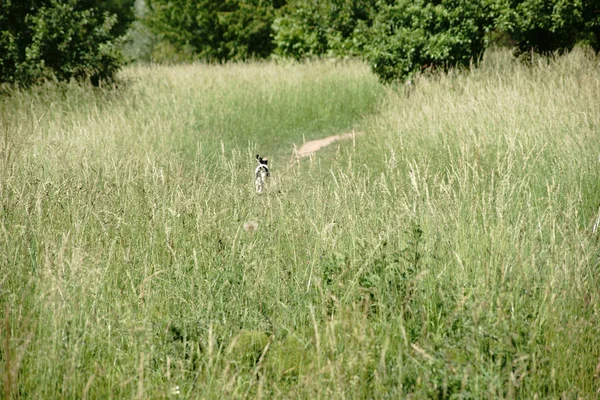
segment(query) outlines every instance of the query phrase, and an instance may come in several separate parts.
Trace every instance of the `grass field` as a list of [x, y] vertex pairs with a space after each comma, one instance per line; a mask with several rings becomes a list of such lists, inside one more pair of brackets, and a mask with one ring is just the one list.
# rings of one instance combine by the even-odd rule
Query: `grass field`
[[[410, 89], [383, 87], [362, 63], [197, 65], [161, 67], [133, 66], [124, 70], [118, 90], [103, 91], [71, 85], [17, 92], [0, 100], [0, 304], [2, 308], [0, 370], [3, 398], [505, 398], [597, 398], [600, 388], [600, 58], [580, 49], [560, 58], [517, 63], [505, 52], [489, 53], [479, 69], [420, 78]], [[365, 132], [349, 141], [335, 143], [312, 158], [296, 162], [291, 158], [294, 143], [353, 130]], [[252, 179], [256, 152], [271, 157], [272, 179], [265, 194], [255, 194]]]

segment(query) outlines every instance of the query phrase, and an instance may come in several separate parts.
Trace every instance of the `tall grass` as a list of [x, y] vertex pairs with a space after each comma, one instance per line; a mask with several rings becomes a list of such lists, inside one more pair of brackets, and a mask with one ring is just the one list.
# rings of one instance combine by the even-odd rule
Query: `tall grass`
[[[513, 61], [504, 53], [490, 53], [479, 70], [422, 78], [411, 91], [383, 89], [361, 64], [250, 65], [168, 67], [132, 67], [123, 74], [130, 82], [116, 92], [100, 92], [74, 86], [16, 93], [2, 103], [0, 294], [5, 309], [1, 332], [3, 392], [5, 397], [58, 398], [300, 397], [305, 398], [453, 397], [594, 398], [600, 385], [594, 373], [600, 357], [598, 253], [600, 74], [598, 57], [579, 51], [550, 61], [536, 60], [529, 67]], [[288, 164], [293, 143], [358, 127], [366, 133], [299, 164]], [[251, 176], [256, 152], [275, 156], [272, 180], [265, 196], [254, 193]]]

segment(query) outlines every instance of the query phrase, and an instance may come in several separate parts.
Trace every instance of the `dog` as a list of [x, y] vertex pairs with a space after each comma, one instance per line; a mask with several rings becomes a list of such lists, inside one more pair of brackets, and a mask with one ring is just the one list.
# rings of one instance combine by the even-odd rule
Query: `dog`
[[270, 176], [270, 171], [268, 165], [268, 158], [263, 158], [256, 154], [256, 158], [259, 163], [255, 170], [255, 185], [257, 193], [262, 193], [264, 189], [266, 182], [266, 178]]

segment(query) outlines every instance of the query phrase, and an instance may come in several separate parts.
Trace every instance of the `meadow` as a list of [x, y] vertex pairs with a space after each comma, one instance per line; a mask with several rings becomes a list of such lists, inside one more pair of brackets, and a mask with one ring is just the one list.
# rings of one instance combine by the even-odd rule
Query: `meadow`
[[[256, 63], [215, 65], [131, 66], [122, 71], [119, 88], [108, 90], [53, 83], [0, 98], [0, 370], [3, 398], [525, 398], [597, 398], [600, 388], [600, 58], [580, 48], [560, 57], [515, 61], [507, 51], [488, 52], [477, 69], [419, 76], [410, 87], [384, 85], [360, 62]], [[308, 140], [351, 131], [363, 132], [299, 161], [293, 157], [293, 146]], [[272, 176], [265, 194], [257, 195], [252, 181], [256, 153], [270, 157]]]

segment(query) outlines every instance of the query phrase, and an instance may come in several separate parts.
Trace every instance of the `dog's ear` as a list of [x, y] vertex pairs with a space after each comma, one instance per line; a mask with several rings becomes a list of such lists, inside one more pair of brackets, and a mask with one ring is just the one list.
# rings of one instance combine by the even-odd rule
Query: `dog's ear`
[[269, 159], [265, 158], [260, 157], [257, 153], [256, 158], [258, 160], [260, 164], [266, 165], [268, 164], [268, 160]]

